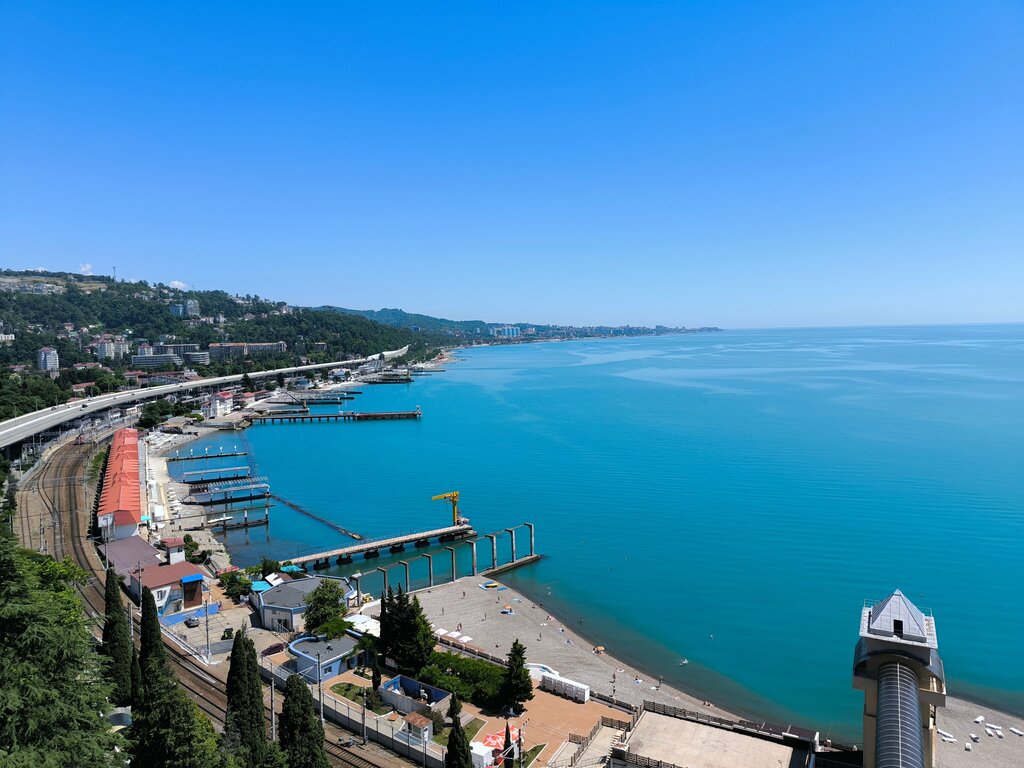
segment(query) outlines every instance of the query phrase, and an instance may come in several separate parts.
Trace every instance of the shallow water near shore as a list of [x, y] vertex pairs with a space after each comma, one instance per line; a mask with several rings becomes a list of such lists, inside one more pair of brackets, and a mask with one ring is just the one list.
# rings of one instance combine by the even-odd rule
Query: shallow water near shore
[[[900, 588], [920, 607], [934, 610], [950, 692], [1024, 714], [1024, 612], [1019, 610], [1024, 557], [1024, 325], [751, 331], [478, 348], [460, 353], [462, 361], [412, 384], [365, 387], [353, 410], [424, 409], [422, 421], [269, 425], [207, 437], [196, 446], [246, 446], [257, 473], [268, 477], [275, 494], [367, 537], [438, 527], [450, 520], [448, 504], [429, 500], [436, 494], [459, 489], [466, 513], [481, 534], [532, 521], [543, 560], [502, 577], [618, 657], [735, 712], [819, 727], [834, 738], [859, 739], [861, 695], [849, 686], [861, 604]], [[231, 532], [226, 541], [237, 563], [248, 564], [267, 554], [279, 559], [348, 544], [351, 540], [311, 518], [277, 504], [270, 528]]]

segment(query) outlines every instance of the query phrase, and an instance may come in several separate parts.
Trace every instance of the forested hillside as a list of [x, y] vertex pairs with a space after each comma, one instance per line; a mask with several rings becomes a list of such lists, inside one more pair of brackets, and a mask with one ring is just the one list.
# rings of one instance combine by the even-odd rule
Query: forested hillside
[[[15, 333], [14, 343], [0, 347], [0, 365], [23, 364], [34, 365], [39, 347], [46, 345], [57, 347], [62, 366], [96, 359], [87, 349], [91, 336], [104, 333], [121, 334], [132, 340], [146, 339], [155, 344], [160, 335], [174, 335], [180, 341], [198, 343], [204, 350], [211, 342], [238, 341], [285, 341], [289, 349], [288, 363], [301, 355], [323, 362], [410, 345], [415, 352], [438, 346], [443, 339], [438, 335], [385, 325], [361, 317], [323, 310], [294, 309], [283, 303], [252, 296], [233, 296], [224, 291], [183, 291], [161, 284], [118, 282], [108, 277], [78, 275], [66, 273], [31, 273], [2, 271], [0, 278], [28, 276], [61, 287], [63, 293], [39, 294], [8, 290], [0, 291], [0, 319], [5, 333]], [[197, 300], [201, 319], [172, 317], [170, 305]], [[73, 324], [75, 333], [66, 332], [64, 323]]]

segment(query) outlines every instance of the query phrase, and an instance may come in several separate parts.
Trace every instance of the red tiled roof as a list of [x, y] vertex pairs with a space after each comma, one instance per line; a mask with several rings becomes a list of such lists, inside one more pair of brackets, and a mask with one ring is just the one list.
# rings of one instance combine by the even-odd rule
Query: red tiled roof
[[108, 454], [107, 465], [98, 507], [98, 515], [112, 515], [115, 525], [139, 524], [142, 517], [138, 454], [138, 432], [134, 429], [122, 429], [115, 433]]
[[142, 575], [142, 585], [152, 590], [161, 587], [179, 583], [184, 577], [195, 575], [203, 575], [203, 571], [195, 565], [186, 561], [167, 565], [143, 567]]

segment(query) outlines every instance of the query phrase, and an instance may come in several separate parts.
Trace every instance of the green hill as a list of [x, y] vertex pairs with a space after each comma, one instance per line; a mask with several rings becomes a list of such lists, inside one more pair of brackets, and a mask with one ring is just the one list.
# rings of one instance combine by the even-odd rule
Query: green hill
[[367, 318], [376, 322], [395, 327], [442, 333], [449, 335], [471, 337], [486, 337], [488, 333], [488, 324], [481, 320], [470, 320], [458, 321], [407, 312], [396, 308], [386, 308], [379, 310], [360, 310], [331, 306], [323, 306], [316, 309]]

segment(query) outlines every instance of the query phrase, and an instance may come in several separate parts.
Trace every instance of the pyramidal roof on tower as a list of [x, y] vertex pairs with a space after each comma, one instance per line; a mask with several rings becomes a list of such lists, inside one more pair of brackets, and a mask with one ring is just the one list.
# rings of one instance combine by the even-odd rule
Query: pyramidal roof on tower
[[867, 630], [869, 634], [887, 637], [896, 637], [915, 642], [927, 643], [929, 635], [926, 616], [898, 589], [889, 596], [872, 607], [869, 614]]

